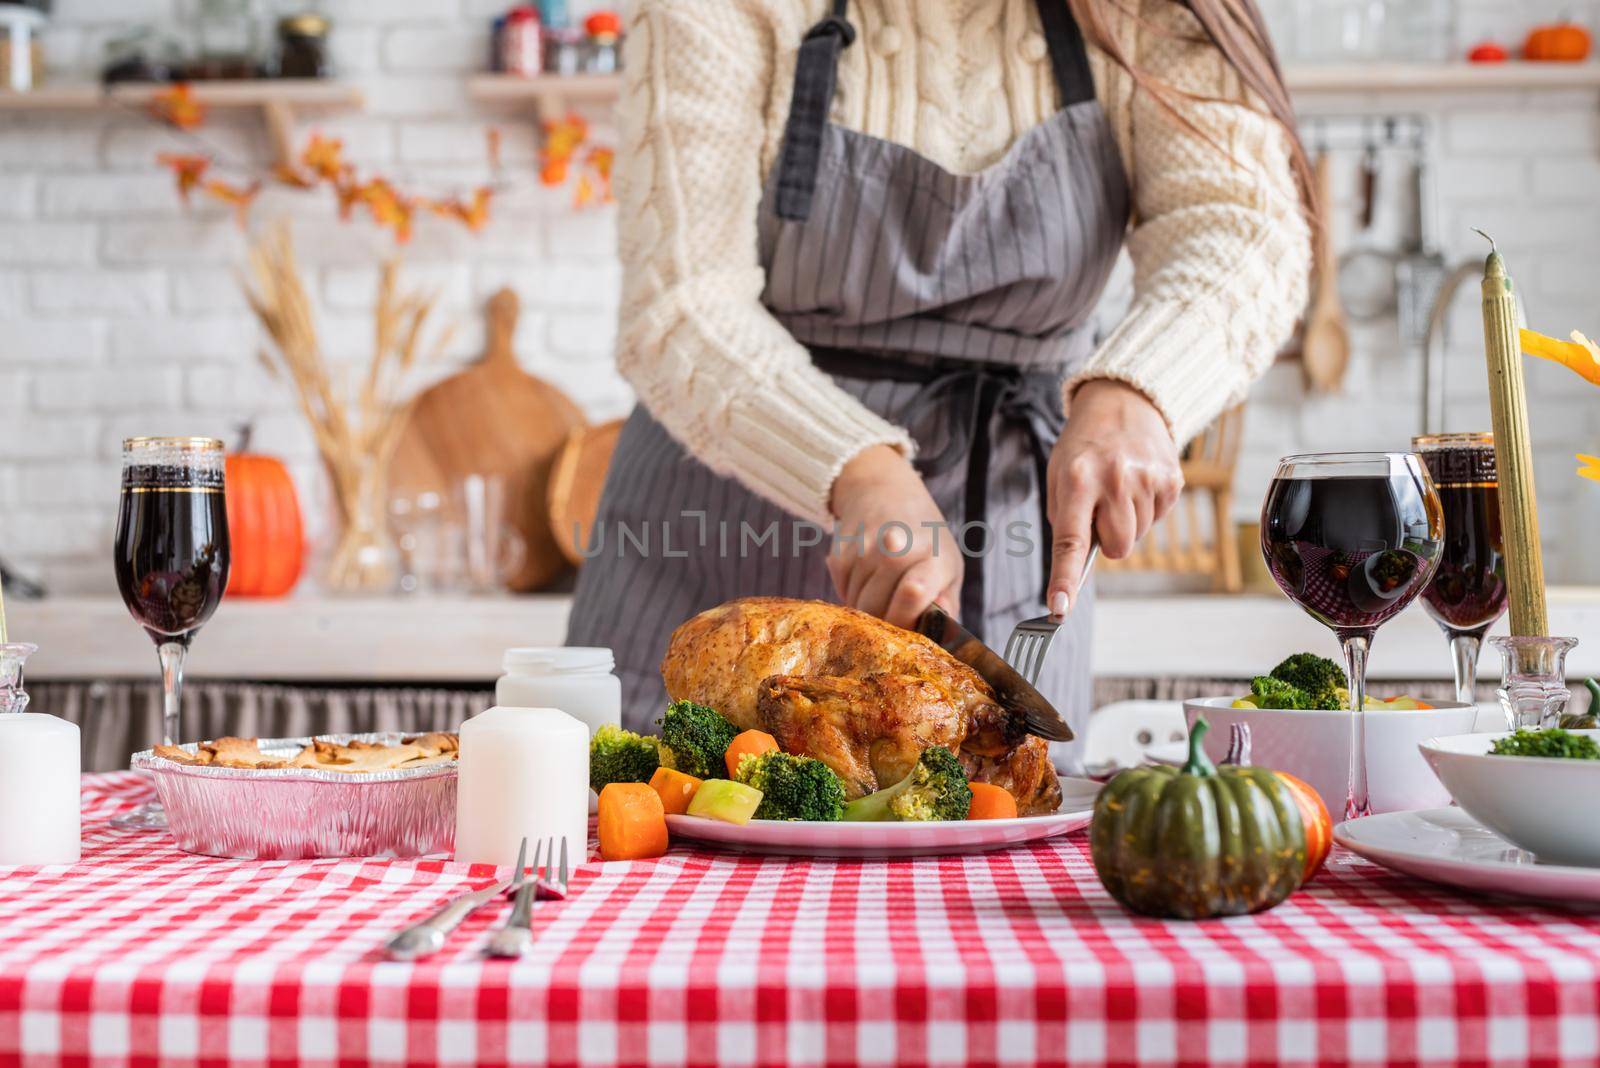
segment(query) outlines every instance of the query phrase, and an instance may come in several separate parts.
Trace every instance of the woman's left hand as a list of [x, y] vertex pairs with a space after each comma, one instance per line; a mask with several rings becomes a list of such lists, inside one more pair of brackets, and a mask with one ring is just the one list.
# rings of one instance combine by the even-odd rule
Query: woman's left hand
[[1076, 598], [1091, 545], [1097, 540], [1103, 553], [1109, 558], [1122, 559], [1176, 501], [1183, 485], [1179, 451], [1160, 412], [1140, 391], [1113, 379], [1085, 381], [1073, 394], [1069, 420], [1052, 453], [1048, 467], [1048, 512], [1052, 526], [1052, 567], [1046, 602], [1052, 614], [1065, 615]]

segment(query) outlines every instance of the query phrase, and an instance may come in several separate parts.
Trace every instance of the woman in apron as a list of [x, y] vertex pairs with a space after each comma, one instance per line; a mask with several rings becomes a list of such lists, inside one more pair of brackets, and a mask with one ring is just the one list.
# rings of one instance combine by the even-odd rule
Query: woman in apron
[[[1092, 584], [1082, 583], [1090, 545], [1120, 558], [1173, 502], [1180, 489], [1179, 446], [1243, 393], [1286, 337], [1304, 300], [1309, 254], [1301, 155], [1288, 126], [1288, 103], [1250, 0], [1140, 0], [641, 0], [628, 43], [618, 180], [624, 287], [618, 362], [641, 398], [618, 442], [575, 597], [568, 642], [613, 647], [624, 686], [624, 724], [641, 730], [659, 714], [663, 697], [658, 664], [674, 626], [734, 596], [770, 595], [839, 600], [905, 625], [936, 600], [987, 641], [1002, 643], [1016, 621], [1051, 610], [1067, 619], [1038, 685], [1074, 724], [1088, 714]], [[1136, 264], [1134, 301], [1125, 319], [1096, 346], [1091, 315], [1126, 239]]]

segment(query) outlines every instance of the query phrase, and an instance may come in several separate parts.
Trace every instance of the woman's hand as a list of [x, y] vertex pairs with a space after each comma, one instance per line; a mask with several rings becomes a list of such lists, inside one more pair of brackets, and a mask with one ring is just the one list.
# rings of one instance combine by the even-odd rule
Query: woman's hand
[[1105, 556], [1115, 559], [1125, 558], [1156, 521], [1173, 506], [1183, 486], [1179, 451], [1161, 414], [1143, 394], [1122, 382], [1100, 378], [1080, 385], [1072, 397], [1070, 418], [1050, 457], [1048, 472], [1048, 512], [1053, 529], [1052, 564], [1047, 603], [1052, 614], [1065, 615], [1076, 598], [1091, 544], [1097, 539]]
[[957, 612], [964, 561], [942, 513], [909, 460], [889, 445], [872, 446], [848, 461], [834, 482], [830, 503], [840, 531], [826, 562], [842, 602], [908, 629], [929, 605], [936, 602], [953, 615]]

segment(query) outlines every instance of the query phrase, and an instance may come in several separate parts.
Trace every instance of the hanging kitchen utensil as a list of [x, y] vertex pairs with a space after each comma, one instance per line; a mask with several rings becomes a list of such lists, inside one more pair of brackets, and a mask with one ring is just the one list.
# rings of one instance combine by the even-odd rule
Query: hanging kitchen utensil
[[568, 561], [577, 567], [585, 559], [583, 548], [592, 544], [591, 533], [611, 458], [623, 426], [623, 420], [618, 419], [600, 425], [575, 429], [569, 436], [553, 464], [548, 490], [548, 509], [551, 529], [557, 545]]
[[483, 358], [472, 366], [440, 381], [419, 395], [397, 447], [391, 474], [391, 493], [398, 497], [433, 492], [454, 507], [453, 487], [470, 474], [504, 476], [506, 483], [506, 516], [523, 538], [526, 550], [521, 566], [507, 583], [513, 590], [528, 591], [545, 587], [567, 567], [567, 559], [554, 538], [547, 510], [547, 488], [553, 462], [571, 432], [585, 423], [581, 410], [561, 390], [521, 369], [511, 346], [518, 312], [516, 293], [503, 288], [489, 300], [487, 345]]
[[1377, 144], [1368, 136], [1365, 142], [1362, 155], [1360, 177], [1360, 227], [1363, 232], [1370, 231], [1373, 224], [1379, 160]]
[[[1310, 308], [1307, 315], [1302, 348], [1302, 366], [1308, 388], [1316, 392], [1334, 392], [1340, 388], [1349, 361], [1349, 339], [1338, 287], [1338, 262], [1332, 239], [1331, 225], [1326, 225], [1317, 242], [1317, 278]], [[1318, 203], [1326, 205], [1333, 201], [1329, 154], [1324, 152], [1317, 157], [1315, 172]]]

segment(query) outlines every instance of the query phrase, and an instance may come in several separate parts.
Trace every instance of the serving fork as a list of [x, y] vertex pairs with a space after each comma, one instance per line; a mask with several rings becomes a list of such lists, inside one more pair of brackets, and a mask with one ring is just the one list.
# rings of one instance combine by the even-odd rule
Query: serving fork
[[[1048, 614], [1043, 616], [1024, 620], [1015, 625], [1007, 641], [1002, 658], [1019, 672], [1031, 686], [1036, 685], [1050, 648], [1065, 618]], [[1097, 543], [1090, 548], [1083, 571], [1083, 575], [1086, 579], [1099, 554], [1099, 547]]]
[[520, 844], [514, 877], [482, 889], [457, 896], [424, 919], [395, 933], [385, 944], [386, 955], [392, 960], [411, 961], [432, 955], [442, 948], [449, 934], [476, 910], [510, 891], [519, 891], [525, 884], [524, 866], [527, 842], [525, 837]]
[[496, 958], [514, 958], [522, 956], [531, 943], [531, 909], [534, 900], [560, 900], [565, 898], [568, 887], [568, 852], [567, 841], [564, 835], [561, 840], [559, 870], [556, 866], [556, 839], [552, 837], [536, 845], [533, 867], [534, 878], [519, 885], [516, 891], [512, 911], [505, 925], [494, 933], [487, 946], [487, 955]]

